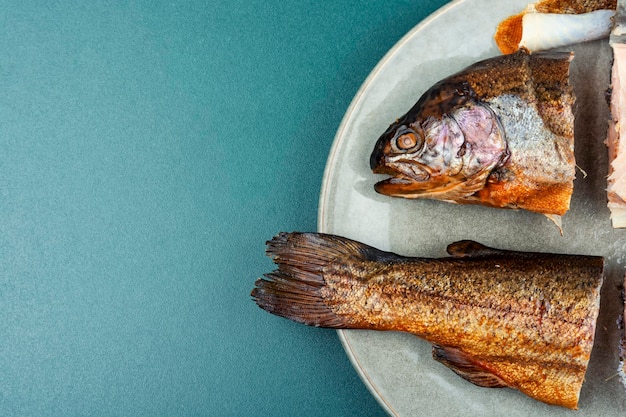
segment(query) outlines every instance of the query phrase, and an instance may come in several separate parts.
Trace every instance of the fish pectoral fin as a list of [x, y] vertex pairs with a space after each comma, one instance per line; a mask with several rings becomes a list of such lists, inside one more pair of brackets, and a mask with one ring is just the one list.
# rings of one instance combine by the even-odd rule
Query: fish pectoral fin
[[447, 248], [447, 253], [452, 256], [461, 258], [494, 255], [499, 255], [503, 254], [503, 250], [494, 249], [474, 241], [470, 240], [462, 240], [450, 244]]
[[453, 371], [462, 378], [478, 386], [489, 388], [500, 388], [508, 386], [502, 379], [495, 375], [486, 368], [479, 364], [468, 355], [460, 350], [455, 348], [433, 345], [432, 352], [433, 359], [441, 363]]
[[545, 216], [557, 226], [560, 232], [561, 236], [565, 235], [564, 234], [563, 231], [562, 220], [562, 216], [554, 214], [544, 214]]

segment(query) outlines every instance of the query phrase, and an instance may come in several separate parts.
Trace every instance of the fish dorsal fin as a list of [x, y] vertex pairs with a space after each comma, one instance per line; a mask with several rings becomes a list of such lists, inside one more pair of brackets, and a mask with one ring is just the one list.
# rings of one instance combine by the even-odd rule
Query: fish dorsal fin
[[437, 345], [433, 345], [432, 354], [434, 359], [449, 368], [462, 378], [478, 386], [490, 388], [499, 388], [508, 386], [502, 379], [492, 373], [486, 368], [477, 363], [468, 355], [456, 348], [444, 347]]
[[470, 240], [462, 240], [448, 245], [447, 250], [448, 254], [454, 257], [464, 258], [467, 257], [474, 257], [492, 255], [499, 255], [503, 253], [503, 251], [486, 246], [474, 241]]

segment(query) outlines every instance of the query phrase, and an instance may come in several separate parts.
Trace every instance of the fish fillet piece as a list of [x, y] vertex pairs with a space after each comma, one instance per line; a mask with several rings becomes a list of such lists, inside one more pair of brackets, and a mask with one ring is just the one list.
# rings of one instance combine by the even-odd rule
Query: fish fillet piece
[[626, 137], [626, 92], [625, 88], [626, 78], [626, 44], [614, 43], [612, 45], [614, 56], [611, 78], [611, 97], [610, 101], [611, 117], [607, 134], [607, 144], [609, 151], [609, 176], [607, 182], [607, 189], [608, 207], [611, 213], [611, 220], [614, 228], [626, 228], [626, 141], [621, 139]]
[[507, 54], [523, 49], [529, 52], [535, 52], [573, 44], [607, 37], [613, 25], [612, 19], [615, 14], [616, 0], [605, 0], [595, 1], [581, 0], [577, 1], [546, 0], [529, 4], [525, 10], [518, 14], [507, 18], [498, 25], [494, 38], [498, 47], [502, 53]]
[[448, 246], [449, 257], [433, 259], [405, 257], [338, 236], [313, 233], [281, 233], [267, 243], [267, 252], [278, 266], [277, 270], [257, 280], [251, 295], [258, 305], [269, 312], [307, 325], [332, 328], [386, 330], [409, 332], [433, 343], [433, 357], [466, 380], [483, 387], [511, 387], [545, 403], [576, 409], [593, 344], [602, 281], [603, 261], [602, 257], [517, 252], [493, 249], [471, 241], [456, 242]]

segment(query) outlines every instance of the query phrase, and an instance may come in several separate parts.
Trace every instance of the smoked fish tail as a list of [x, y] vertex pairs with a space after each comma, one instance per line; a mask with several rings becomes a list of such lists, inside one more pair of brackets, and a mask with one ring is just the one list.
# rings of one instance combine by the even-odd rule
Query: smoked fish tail
[[271, 257], [278, 266], [277, 270], [267, 274], [257, 280], [251, 295], [259, 307], [271, 313], [309, 326], [333, 328], [368, 328], [336, 314], [329, 306], [324, 297], [323, 293], [326, 283], [323, 276], [324, 269], [327, 265], [349, 259], [356, 261], [371, 261], [398, 260], [402, 258], [390, 252], [385, 252], [359, 242], [338, 236], [318, 233], [288, 233], [282, 232], [267, 242], [266, 254]]
[[450, 256], [441, 258], [406, 257], [383, 251], [349, 239], [333, 235], [313, 233], [281, 233], [267, 242], [267, 252], [278, 268], [257, 280], [250, 296], [261, 308], [273, 314], [310, 326], [333, 328], [387, 330], [407, 332], [433, 343], [433, 358], [466, 380], [483, 387], [510, 387], [548, 404], [576, 408], [593, 346], [604, 263], [603, 257], [510, 251], [491, 248], [469, 240], [452, 243], [446, 250]]

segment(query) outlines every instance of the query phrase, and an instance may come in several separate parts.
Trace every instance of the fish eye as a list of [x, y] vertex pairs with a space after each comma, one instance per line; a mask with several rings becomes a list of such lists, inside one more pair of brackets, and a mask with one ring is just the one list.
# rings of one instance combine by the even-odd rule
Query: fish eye
[[415, 134], [413, 133], [406, 133], [397, 138], [396, 143], [399, 149], [404, 149], [404, 150], [413, 148], [417, 143], [417, 139]]
[[418, 133], [411, 129], [406, 128], [399, 131], [395, 137], [393, 143], [398, 151], [407, 151], [419, 148], [423, 142], [421, 137]]

